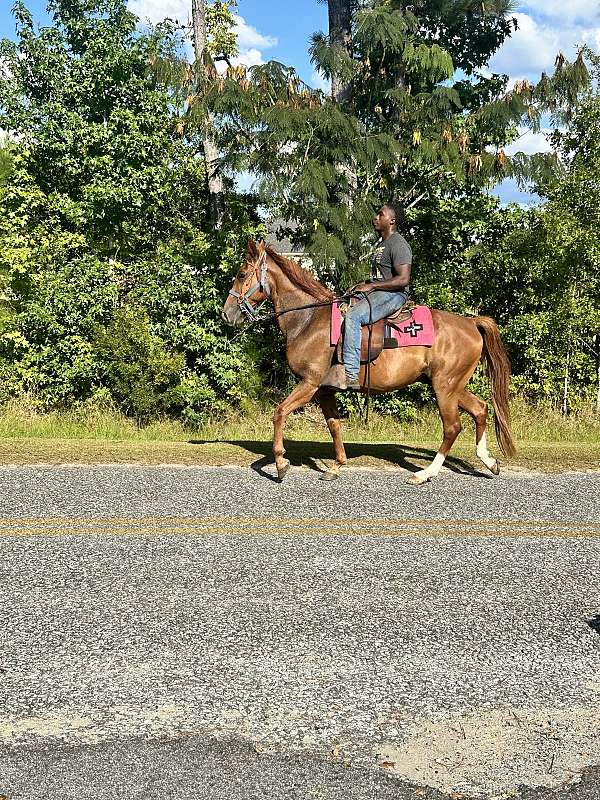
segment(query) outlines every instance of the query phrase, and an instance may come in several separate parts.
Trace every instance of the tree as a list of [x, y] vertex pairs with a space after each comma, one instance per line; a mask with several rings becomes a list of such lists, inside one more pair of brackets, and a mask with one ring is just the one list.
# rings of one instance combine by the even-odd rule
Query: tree
[[[554, 332], [555, 348], [561, 356], [562, 398], [563, 414], [568, 412], [572, 382], [578, 391], [589, 392], [594, 384], [596, 405], [600, 410], [600, 95], [598, 88], [600, 73], [600, 56], [586, 47], [580, 57], [585, 57], [590, 66], [592, 80], [587, 91], [554, 110], [557, 127], [552, 138], [565, 167], [564, 173], [553, 179], [538, 182], [537, 191], [547, 198], [542, 215], [544, 256], [548, 263], [550, 287], [558, 282], [560, 289], [551, 307], [561, 323]], [[559, 72], [564, 68], [559, 60]]]
[[[140, 35], [124, 0], [52, 0], [53, 25], [37, 30], [22, 1], [15, 6], [18, 41], [0, 41], [0, 59], [9, 66], [0, 82], [0, 126], [15, 133], [13, 170], [0, 188], [0, 269], [6, 276], [5, 294], [9, 311], [0, 328], [0, 368], [4, 396], [28, 391], [46, 405], [63, 405], [108, 392], [117, 404], [142, 418], [150, 412], [181, 412], [191, 420], [243, 395], [249, 361], [238, 345], [229, 346], [220, 326], [221, 297], [245, 237], [256, 227], [244, 200], [231, 198], [231, 214], [237, 223], [235, 230], [216, 236], [208, 219], [208, 201], [200, 135], [182, 136], [172, 98], [148, 67], [152, 57], [171, 52], [175, 33], [168, 25], [148, 35]], [[136, 374], [144, 384], [163, 387], [156, 393], [126, 391]]]
[[[213, 87], [218, 77], [216, 64], [223, 61], [231, 69], [231, 60], [238, 52], [232, 9], [236, 6], [237, 0], [192, 0], [192, 35], [195, 57], [193, 64], [188, 63], [186, 56], [182, 53], [185, 36], [189, 31], [183, 25], [180, 31], [184, 38], [172, 38], [170, 49], [152, 53], [151, 60], [153, 73], [166, 91], [170, 93], [180, 117], [178, 124], [179, 132], [192, 144], [196, 136], [200, 135], [206, 172], [209, 203], [209, 217], [214, 230], [220, 230], [224, 223], [226, 208], [224, 179], [221, 155], [219, 151], [218, 132], [211, 109], [204, 102], [205, 95]], [[173, 30], [166, 21], [156, 30]]]
[[343, 81], [343, 76], [352, 60], [352, 16], [356, 3], [352, 0], [327, 0], [328, 10], [328, 22], [329, 32], [328, 43], [338, 62], [337, 68], [332, 71], [331, 80], [331, 87], [332, 97], [337, 103], [348, 99], [349, 85]]
[[186, 154], [173, 129], [166, 95], [150, 82], [147, 75], [148, 40], [136, 34], [136, 19], [128, 12], [124, 0], [54, 0], [50, 5], [56, 25], [36, 33], [31, 16], [21, 0], [15, 5], [19, 42], [3, 41], [0, 45], [0, 56], [9, 67], [9, 77], [0, 82], [0, 103], [3, 126], [19, 134], [18, 166], [53, 203], [70, 233], [82, 233], [95, 250], [109, 257], [127, 260], [132, 254], [154, 248], [170, 225], [177, 225], [180, 209], [164, 207], [164, 188], [172, 173], [170, 158], [181, 164]]
[[[209, 195], [210, 218], [216, 229], [222, 228], [224, 211], [224, 199], [223, 180], [219, 170], [219, 152], [213, 136], [211, 119], [208, 115], [206, 122], [207, 129], [204, 138], [204, 153]], [[204, 77], [205, 66], [204, 62], [207, 54], [207, 28], [205, 0], [192, 0], [193, 38], [197, 71], [201, 81]]]
[[[374, 207], [393, 196], [409, 205], [444, 197], [468, 196], [507, 176], [538, 177], [558, 166], [555, 156], [528, 158], [521, 154], [511, 160], [503, 150], [516, 134], [516, 124], [524, 122], [536, 127], [547, 104], [572, 95], [589, 79], [581, 60], [561, 66], [561, 75], [543, 79], [536, 88], [523, 81], [506, 92], [506, 76], [484, 77], [478, 72], [514, 27], [504, 0], [482, 5], [464, 0], [433, 0], [408, 7], [391, 0], [377, 0], [359, 5], [352, 18], [352, 51], [342, 58], [339, 44], [321, 34], [314, 37], [311, 51], [314, 63], [325, 76], [349, 87], [338, 103], [302, 83], [293, 70], [275, 62], [239, 72], [232, 71], [207, 91], [205, 101], [219, 118], [223, 154], [233, 168], [247, 168], [261, 177], [260, 200], [278, 216], [294, 223], [286, 232], [309, 249], [324, 277], [340, 288], [352, 281], [366, 252], [365, 232], [369, 231]], [[453, 38], [447, 48], [438, 31], [447, 31]], [[468, 78], [457, 76], [453, 56], [463, 71], [470, 74]]]

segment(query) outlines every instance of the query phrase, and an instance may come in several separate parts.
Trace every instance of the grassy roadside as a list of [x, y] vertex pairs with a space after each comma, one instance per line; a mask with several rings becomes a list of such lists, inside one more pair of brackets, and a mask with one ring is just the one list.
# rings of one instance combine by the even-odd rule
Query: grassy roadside
[[[170, 421], [139, 428], [132, 421], [113, 411], [84, 408], [68, 412], [44, 414], [21, 404], [11, 404], [0, 411], [0, 464], [122, 463], [146, 465], [164, 464], [261, 466], [269, 463], [272, 433], [271, 413], [258, 408], [246, 409], [244, 414], [208, 423], [192, 432], [177, 422]], [[518, 445], [518, 455], [510, 461], [502, 460], [510, 469], [552, 472], [578, 470], [600, 469], [600, 417], [590, 408], [566, 419], [554, 412], [517, 405], [513, 408], [513, 429]], [[426, 465], [434, 455], [441, 437], [441, 427], [435, 411], [426, 411], [418, 421], [399, 423], [391, 418], [374, 415], [368, 427], [360, 420], [345, 420], [344, 431], [350, 466], [416, 469]], [[322, 469], [332, 460], [333, 452], [330, 436], [317, 409], [312, 409], [292, 417], [286, 429], [288, 456], [293, 464]], [[449, 468], [462, 469], [480, 465], [474, 455], [474, 431], [471, 419], [464, 417], [463, 431], [452, 451]], [[490, 445], [494, 453], [499, 453], [492, 435]]]
[[[264, 466], [270, 463], [270, 442], [262, 440], [245, 440], [225, 442], [179, 442], [46, 439], [0, 439], [0, 465], [48, 464], [123, 464], [146, 465], [175, 464], [185, 466]], [[509, 461], [499, 459], [509, 469], [530, 471], [555, 472], [600, 469], [600, 445], [563, 442], [554, 445], [543, 443], [528, 443], [520, 446], [518, 455]], [[367, 467], [419, 469], [427, 465], [435, 454], [438, 442], [398, 443], [346, 443], [350, 467]], [[306, 466], [319, 470], [325, 469], [333, 457], [332, 446], [325, 443], [312, 441], [286, 441], [287, 455], [293, 465]], [[454, 447], [446, 465], [460, 471], [480, 467], [472, 449], [462, 443]]]

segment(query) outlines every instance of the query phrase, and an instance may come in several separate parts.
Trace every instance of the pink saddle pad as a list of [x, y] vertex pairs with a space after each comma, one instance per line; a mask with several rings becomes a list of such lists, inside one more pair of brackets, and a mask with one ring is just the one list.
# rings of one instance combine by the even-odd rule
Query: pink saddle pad
[[[411, 317], [392, 329], [393, 335], [399, 346], [433, 346], [435, 335], [431, 311], [427, 306], [417, 306], [413, 309]], [[330, 339], [331, 346], [336, 346], [340, 339], [343, 319], [338, 303], [334, 301], [332, 305]]]
[[409, 346], [425, 346], [430, 347], [433, 345], [435, 336], [431, 311], [427, 306], [416, 306], [412, 312], [412, 317], [392, 327], [393, 335], [400, 347]]
[[330, 342], [331, 346], [336, 346], [340, 340], [343, 317], [337, 301], [334, 301], [332, 305], [330, 333]]

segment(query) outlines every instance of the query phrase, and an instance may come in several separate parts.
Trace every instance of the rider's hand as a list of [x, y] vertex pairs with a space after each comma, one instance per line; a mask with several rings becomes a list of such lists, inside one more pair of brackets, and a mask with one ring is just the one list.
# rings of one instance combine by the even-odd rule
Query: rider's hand
[[362, 283], [360, 283], [354, 286], [353, 286], [351, 291], [354, 292], [369, 292], [374, 288], [372, 284]]

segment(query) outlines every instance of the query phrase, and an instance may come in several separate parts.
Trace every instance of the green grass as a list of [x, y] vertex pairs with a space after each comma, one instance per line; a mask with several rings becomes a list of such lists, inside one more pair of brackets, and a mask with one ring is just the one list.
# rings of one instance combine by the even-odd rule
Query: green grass
[[[67, 439], [89, 439], [107, 441], [164, 442], [197, 439], [228, 440], [272, 437], [272, 409], [246, 405], [243, 412], [212, 420], [196, 428], [186, 428], [180, 421], [166, 420], [139, 427], [135, 421], [116, 411], [84, 406], [68, 411], [40, 412], [34, 405], [15, 401], [0, 407], [0, 438]], [[556, 410], [528, 405], [520, 400], [512, 403], [512, 428], [516, 439], [521, 442], [563, 442], [600, 443], [600, 413], [590, 406], [582, 408], [566, 418]], [[369, 426], [361, 418], [343, 420], [345, 438], [354, 441], [392, 442], [397, 441], [428, 442], [441, 437], [441, 424], [436, 409], [423, 409], [415, 421], [399, 422], [392, 417], [372, 413]], [[330, 436], [318, 407], [309, 406], [307, 410], [292, 415], [285, 426], [288, 438], [310, 438], [320, 441], [329, 441]], [[463, 439], [473, 431], [473, 422], [463, 413]]]
[[[187, 429], [179, 422], [166, 420], [142, 427], [116, 411], [83, 406], [70, 411], [42, 413], [31, 404], [12, 402], [0, 409], [0, 463], [134, 463], [151, 464], [168, 463], [220, 465], [235, 464], [246, 466], [259, 460], [269, 462], [272, 436], [272, 410], [257, 406], [245, 407], [244, 412], [213, 420], [195, 429]], [[566, 418], [552, 409], [535, 408], [517, 400], [512, 406], [513, 430], [520, 452], [509, 464], [512, 468], [553, 471], [569, 469], [600, 469], [600, 414], [589, 406]], [[344, 420], [344, 433], [350, 464], [364, 466], [423, 466], [433, 456], [441, 439], [441, 425], [435, 409], [425, 409], [416, 421], [401, 423], [390, 417], [372, 414], [368, 427], [361, 419]], [[292, 463], [320, 467], [333, 457], [331, 439], [319, 409], [312, 406], [290, 418], [286, 427], [286, 443]], [[474, 425], [466, 414], [463, 418], [463, 431], [452, 451], [454, 458], [474, 464]], [[499, 453], [492, 433], [489, 444], [494, 453]]]

